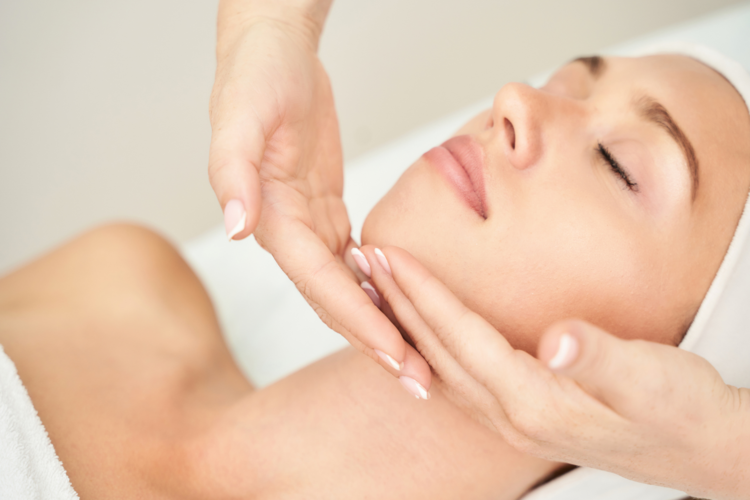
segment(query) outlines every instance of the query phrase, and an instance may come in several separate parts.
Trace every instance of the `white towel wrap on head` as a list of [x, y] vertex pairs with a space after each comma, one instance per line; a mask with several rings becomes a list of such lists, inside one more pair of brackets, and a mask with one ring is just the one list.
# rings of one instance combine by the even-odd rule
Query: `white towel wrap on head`
[[[750, 200], [749, 196], [727, 252], [690, 328], [680, 344], [681, 348], [699, 355], [706, 359], [719, 371], [725, 383], [739, 387], [750, 387]], [[670, 53], [689, 56], [705, 64], [720, 73], [732, 84], [742, 97], [750, 114], [750, 75], [741, 65], [724, 55], [704, 46], [683, 42], [668, 42], [649, 47], [633, 55], [640, 56]], [[747, 166], [750, 170], [750, 161]]]

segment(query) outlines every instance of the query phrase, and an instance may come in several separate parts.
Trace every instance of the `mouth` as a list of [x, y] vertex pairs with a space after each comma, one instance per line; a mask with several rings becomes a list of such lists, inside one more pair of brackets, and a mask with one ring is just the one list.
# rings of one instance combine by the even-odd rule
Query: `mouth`
[[469, 135], [462, 135], [450, 139], [441, 145], [428, 151], [424, 156], [443, 176], [448, 182], [459, 197], [483, 219], [487, 219], [487, 210], [484, 177], [484, 156], [482, 148]]

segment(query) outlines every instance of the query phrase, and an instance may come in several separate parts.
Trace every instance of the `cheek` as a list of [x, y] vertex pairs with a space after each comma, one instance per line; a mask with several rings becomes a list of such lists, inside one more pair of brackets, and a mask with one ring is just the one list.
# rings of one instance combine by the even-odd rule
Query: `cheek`
[[667, 343], [675, 336], [674, 315], [668, 315], [670, 295], [663, 285], [665, 272], [646, 233], [603, 209], [597, 200], [586, 198], [586, 192], [561, 188], [559, 182], [548, 189], [536, 189], [512, 200], [493, 218], [481, 222], [460, 203], [441, 180], [417, 161], [368, 215], [363, 229], [362, 242], [379, 246], [394, 245], [408, 250], [470, 308], [484, 317], [516, 347], [534, 354], [541, 333], [555, 321], [572, 317], [584, 319], [625, 338], [644, 338]]
[[386, 194], [369, 214], [363, 227], [362, 236], [362, 244], [385, 245], [395, 245], [407, 250], [425, 263], [432, 261], [450, 262], [451, 257], [479, 238], [477, 231], [484, 221], [461, 202], [439, 175], [423, 160], [419, 160], [405, 172], [394, 187]]
[[542, 209], [518, 215], [504, 233], [492, 235], [480, 259], [485, 265], [475, 265], [475, 274], [461, 282], [467, 305], [490, 321], [515, 347], [534, 354], [541, 333], [553, 323], [562, 319], [574, 317], [590, 321], [624, 338], [647, 338], [658, 341], [673, 338], [674, 331], [665, 320], [665, 303], [654, 253], [646, 250], [650, 243], [627, 225], [616, 226], [602, 213], [577, 209], [583, 204], [569, 205], [576, 210], [565, 210], [565, 205], [557, 204], [554, 211]]

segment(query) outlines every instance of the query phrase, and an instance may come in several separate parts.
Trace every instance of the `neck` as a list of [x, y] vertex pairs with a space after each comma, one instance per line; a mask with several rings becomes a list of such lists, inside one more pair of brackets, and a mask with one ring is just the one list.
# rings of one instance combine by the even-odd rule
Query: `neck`
[[347, 349], [316, 363], [265, 389], [248, 395], [218, 412], [214, 425], [191, 446], [192, 468], [214, 497], [220, 492], [227, 496], [262, 498], [307, 498], [324, 490], [327, 498], [358, 498], [365, 492], [374, 497], [393, 498], [516, 498], [560, 465], [518, 453], [496, 435], [466, 416], [435, 389], [429, 401], [418, 401], [404, 392], [398, 382], [371, 361], [352, 349]]

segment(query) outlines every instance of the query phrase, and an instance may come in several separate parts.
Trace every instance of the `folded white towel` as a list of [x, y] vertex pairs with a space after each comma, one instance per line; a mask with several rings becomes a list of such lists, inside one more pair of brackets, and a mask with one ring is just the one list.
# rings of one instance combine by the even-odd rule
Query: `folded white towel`
[[57, 456], [55, 450], [24, 386], [18, 375], [14, 364], [0, 345], [0, 499], [15, 500], [38, 499], [50, 499], [71, 500], [79, 498], [72, 486], [61, 462]]

